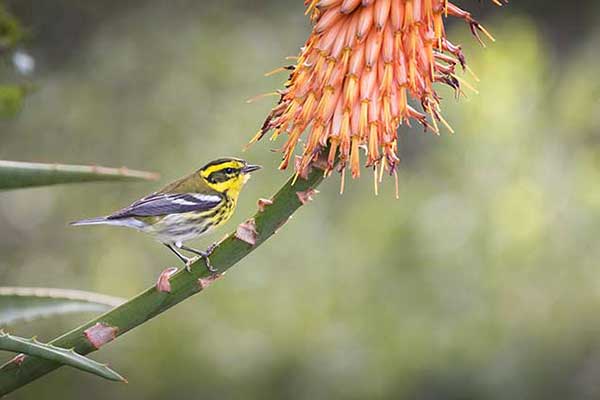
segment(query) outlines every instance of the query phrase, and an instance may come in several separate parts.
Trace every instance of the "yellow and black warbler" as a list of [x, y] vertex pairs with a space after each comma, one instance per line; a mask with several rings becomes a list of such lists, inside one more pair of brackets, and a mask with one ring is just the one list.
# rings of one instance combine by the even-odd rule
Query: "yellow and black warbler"
[[[210, 162], [195, 172], [170, 184], [159, 190], [108, 216], [82, 220], [71, 223], [73, 225], [87, 225], [104, 224], [129, 227], [151, 235], [175, 253], [185, 264], [187, 269], [199, 258], [203, 258], [209, 271], [215, 272], [210, 263], [209, 257], [215, 245], [204, 251], [184, 246], [185, 242], [199, 237], [226, 222], [234, 212], [240, 191], [249, 178], [251, 173], [261, 168], [257, 165], [252, 165], [243, 160], [235, 158], [221, 158]], [[188, 258], [178, 250], [183, 250], [197, 255], [198, 257]]]

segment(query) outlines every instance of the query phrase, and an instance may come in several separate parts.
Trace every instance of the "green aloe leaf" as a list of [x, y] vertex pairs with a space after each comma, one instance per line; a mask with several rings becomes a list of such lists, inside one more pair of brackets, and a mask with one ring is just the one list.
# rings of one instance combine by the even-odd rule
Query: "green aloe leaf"
[[132, 170], [125, 168], [112, 168], [97, 166], [91, 166], [36, 163], [9, 161], [0, 160], [0, 191], [4, 190], [38, 186], [72, 183], [107, 181], [155, 180], [159, 177], [157, 174], [148, 172]]
[[0, 330], [0, 350], [21, 353], [71, 366], [80, 370], [91, 373], [109, 380], [126, 382], [125, 378], [109, 368], [105, 365], [83, 356], [73, 351], [47, 344], [41, 343], [34, 338], [28, 339], [11, 335]]
[[63, 314], [79, 312], [104, 312], [123, 303], [123, 299], [85, 291], [47, 288], [5, 287], [0, 287], [0, 327], [14, 324], [18, 322], [27, 321]]

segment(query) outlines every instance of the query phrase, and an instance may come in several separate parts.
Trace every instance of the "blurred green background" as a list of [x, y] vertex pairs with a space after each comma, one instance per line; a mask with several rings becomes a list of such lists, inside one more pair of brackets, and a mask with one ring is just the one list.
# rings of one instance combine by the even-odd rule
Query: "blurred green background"
[[[111, 383], [66, 367], [14, 393], [11, 398], [248, 399], [382, 398], [391, 399], [600, 399], [600, 82], [598, 78], [600, 5], [592, 1], [562, 2], [523, 0], [498, 9], [486, 1], [463, 0], [460, 4], [475, 13], [498, 40], [486, 49], [480, 48], [462, 23], [450, 25], [450, 38], [462, 44], [470, 64], [480, 77], [479, 94], [457, 102], [450, 91], [441, 88], [447, 118], [457, 132], [437, 137], [418, 128], [401, 131], [400, 200], [393, 199], [393, 180], [386, 180], [378, 198], [373, 195], [371, 178], [348, 182], [344, 196], [338, 195], [339, 176], [327, 180], [313, 203], [299, 211], [281, 232], [208, 290], [133, 331], [91, 357], [109, 363], [130, 380], [128, 385]], [[249, 105], [244, 100], [279, 87], [285, 76], [263, 78], [263, 73], [285, 63], [284, 57], [295, 54], [310, 30], [301, 1], [132, 1], [17, 0], [5, 2], [28, 31], [21, 48], [35, 58], [36, 70], [29, 79], [37, 86], [16, 116], [0, 120], [0, 159], [100, 164], [158, 171], [163, 175], [160, 183], [86, 184], [0, 193], [0, 283], [6, 285], [76, 288], [129, 298], [154, 282], [161, 270], [178, 262], [170, 253], [144, 235], [112, 227], [72, 228], [66, 222], [110, 212], [221, 155], [241, 156], [267, 167], [255, 175], [242, 196], [238, 212], [225, 229], [195, 244], [200, 248], [218, 239], [255, 210], [257, 197], [268, 197], [290, 174], [275, 170], [280, 155], [268, 151], [282, 144], [264, 141], [242, 154], [241, 147], [255, 132], [273, 103], [272, 97]], [[89, 313], [10, 327], [12, 332], [48, 340], [92, 317]], [[11, 74], [10, 58], [3, 58], [2, 80]]]

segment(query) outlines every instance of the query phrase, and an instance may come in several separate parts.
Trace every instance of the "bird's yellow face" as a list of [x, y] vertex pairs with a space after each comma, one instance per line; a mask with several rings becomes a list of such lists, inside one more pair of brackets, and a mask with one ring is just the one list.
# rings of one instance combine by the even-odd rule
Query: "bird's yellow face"
[[237, 197], [240, 191], [249, 178], [251, 172], [256, 171], [262, 167], [250, 164], [243, 160], [235, 158], [223, 158], [211, 162], [200, 169], [198, 173], [210, 188], [221, 193], [226, 193], [230, 196]]

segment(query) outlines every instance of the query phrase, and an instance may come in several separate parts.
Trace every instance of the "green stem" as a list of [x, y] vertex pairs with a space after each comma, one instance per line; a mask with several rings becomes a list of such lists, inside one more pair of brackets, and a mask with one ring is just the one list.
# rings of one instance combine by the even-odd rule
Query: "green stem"
[[156, 180], [159, 176], [153, 173], [141, 171], [131, 170], [124, 167], [120, 168], [111, 168], [99, 166], [70, 165], [66, 164], [52, 164], [24, 162], [0, 160], [0, 191], [30, 187], [83, 182], [116, 181], [149, 180]]
[[[202, 260], [192, 265], [192, 271], [188, 272], [183, 269], [170, 278], [171, 292], [160, 292], [154, 286], [119, 306], [91, 321], [53, 340], [50, 344], [64, 348], [72, 348], [78, 353], [84, 355], [96, 350], [83, 332], [99, 323], [112, 328], [118, 337], [182, 301], [202, 290], [200, 279], [205, 283], [209, 275]], [[222, 273], [234, 265], [275, 233], [303, 203], [302, 199], [321, 183], [324, 171], [313, 169], [305, 180], [300, 178], [292, 185], [292, 179], [288, 180], [272, 199], [272, 204], [264, 206], [264, 211], [258, 211], [253, 218], [256, 230], [255, 244], [252, 245], [238, 238], [232, 233], [220, 242], [211, 255], [212, 265]], [[28, 357], [20, 364], [9, 361], [0, 368], [0, 395], [6, 394], [60, 367], [59, 363], [32, 357]]]

